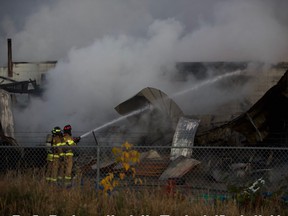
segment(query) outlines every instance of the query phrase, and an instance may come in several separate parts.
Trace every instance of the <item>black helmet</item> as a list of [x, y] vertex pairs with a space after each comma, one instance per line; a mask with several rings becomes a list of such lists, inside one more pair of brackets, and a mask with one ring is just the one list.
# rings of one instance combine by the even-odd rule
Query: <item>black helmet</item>
[[61, 134], [61, 128], [57, 126], [58, 127], [54, 127], [52, 131], [53, 136], [54, 135]]
[[66, 125], [65, 127], [64, 125], [63, 132], [66, 133], [71, 134], [72, 127], [70, 126], [72, 125]]

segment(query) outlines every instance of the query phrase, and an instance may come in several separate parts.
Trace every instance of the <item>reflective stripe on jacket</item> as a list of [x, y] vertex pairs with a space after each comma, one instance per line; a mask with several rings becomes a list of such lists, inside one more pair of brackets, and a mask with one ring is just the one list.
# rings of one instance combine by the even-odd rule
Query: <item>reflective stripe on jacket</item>
[[[66, 146], [75, 146], [76, 144], [73, 139], [71, 135], [67, 133], [64, 133], [63, 136], [64, 141], [66, 144]], [[72, 156], [74, 155], [72, 149], [70, 148], [65, 148], [65, 150], [63, 150], [67, 153], [64, 155], [68, 156]]]
[[57, 136], [53, 136], [52, 143], [52, 147], [58, 147], [56, 148], [52, 148], [53, 150], [53, 154], [55, 154], [62, 155], [63, 153], [63, 149], [59, 147], [63, 146], [64, 140], [62, 136], [60, 135], [55, 135]]
[[71, 137], [68, 133], [64, 133], [63, 135], [64, 141], [68, 146], [71, 146], [76, 145], [76, 144], [73, 139], [72, 136]]
[[47, 161], [53, 161], [54, 159], [58, 159], [59, 157], [59, 155], [58, 154], [48, 153], [47, 156]]

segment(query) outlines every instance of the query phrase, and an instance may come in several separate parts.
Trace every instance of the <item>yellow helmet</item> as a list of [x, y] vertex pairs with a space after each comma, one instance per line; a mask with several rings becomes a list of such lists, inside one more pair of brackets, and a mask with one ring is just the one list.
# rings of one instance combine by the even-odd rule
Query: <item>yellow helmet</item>
[[54, 135], [61, 134], [61, 128], [57, 126], [58, 127], [54, 127], [52, 131], [53, 136]]

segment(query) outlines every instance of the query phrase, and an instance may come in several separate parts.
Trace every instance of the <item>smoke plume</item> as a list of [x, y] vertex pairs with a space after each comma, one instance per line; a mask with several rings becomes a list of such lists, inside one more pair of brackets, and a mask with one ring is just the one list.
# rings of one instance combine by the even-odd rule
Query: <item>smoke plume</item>
[[[285, 12], [288, 5], [286, 1], [250, 0], [237, 1], [213, 0], [196, 1], [188, 0], [172, 1], [174, 0], [144, 1], [122, 0], [85, 0], [81, 1], [73, 0], [51, 0], [46, 2], [31, 0], [21, 10], [27, 9], [27, 13], [22, 12], [21, 17], [16, 13], [2, 13], [0, 35], [1, 46], [5, 47], [6, 38], [10, 37], [13, 41], [13, 61], [39, 61], [58, 60], [56, 67], [48, 73], [48, 81], [43, 98], [33, 98], [27, 109], [15, 110], [16, 127], [20, 130], [48, 130], [57, 125], [62, 126], [68, 123], [73, 125], [78, 130], [84, 131], [92, 129], [118, 116], [113, 108], [120, 103], [134, 95], [142, 89], [148, 86], [155, 87], [170, 95], [197, 84], [197, 79], [192, 78], [185, 82], [178, 82], [173, 79], [176, 73], [175, 62], [212, 61], [259, 61], [267, 63], [286, 61], [288, 57], [288, 17]], [[175, 99], [186, 113], [211, 108], [215, 102], [223, 103], [236, 97], [241, 97], [241, 93], [249, 89], [244, 86], [236, 91], [227, 91], [208, 86], [201, 88], [201, 92], [186, 95], [185, 99]], [[5, 58], [1, 58], [1, 63], [5, 64]]]

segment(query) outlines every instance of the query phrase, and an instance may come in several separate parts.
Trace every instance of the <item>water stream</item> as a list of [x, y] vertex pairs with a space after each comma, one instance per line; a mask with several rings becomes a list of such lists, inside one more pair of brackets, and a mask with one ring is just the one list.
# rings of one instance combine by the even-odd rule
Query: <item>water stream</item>
[[108, 126], [121, 121], [127, 118], [138, 114], [148, 109], [149, 107], [150, 106], [147, 106], [143, 107], [139, 109], [129, 113], [125, 115], [113, 120], [102, 125], [94, 129], [89, 131], [79, 137], [83, 138], [87, 136], [91, 133], [98, 131]]
[[[187, 93], [193, 91], [195, 91], [202, 87], [206, 85], [212, 84], [218, 81], [228, 77], [238, 75], [242, 72], [241, 70], [237, 70], [237, 71], [232, 72], [221, 75], [198, 84], [197, 85], [192, 87], [193, 88], [186, 89], [182, 91], [176, 93], [171, 96], [173, 98]], [[127, 118], [138, 114], [149, 108], [149, 106], [147, 106], [140, 109], [134, 111], [111, 121], [104, 124], [94, 129], [89, 131], [79, 137], [83, 138], [94, 132], [98, 131], [108, 126], [121, 121]]]
[[204, 86], [215, 83], [218, 81], [223, 79], [229, 77], [237, 75], [241, 75], [239, 74], [244, 71], [239, 70], [236, 70], [236, 71], [217, 76], [216, 77], [202, 82], [192, 87], [193, 88], [186, 89], [182, 91], [176, 93], [171, 96], [171, 98], [175, 98], [176, 97], [187, 93], [193, 91], [195, 91]]

